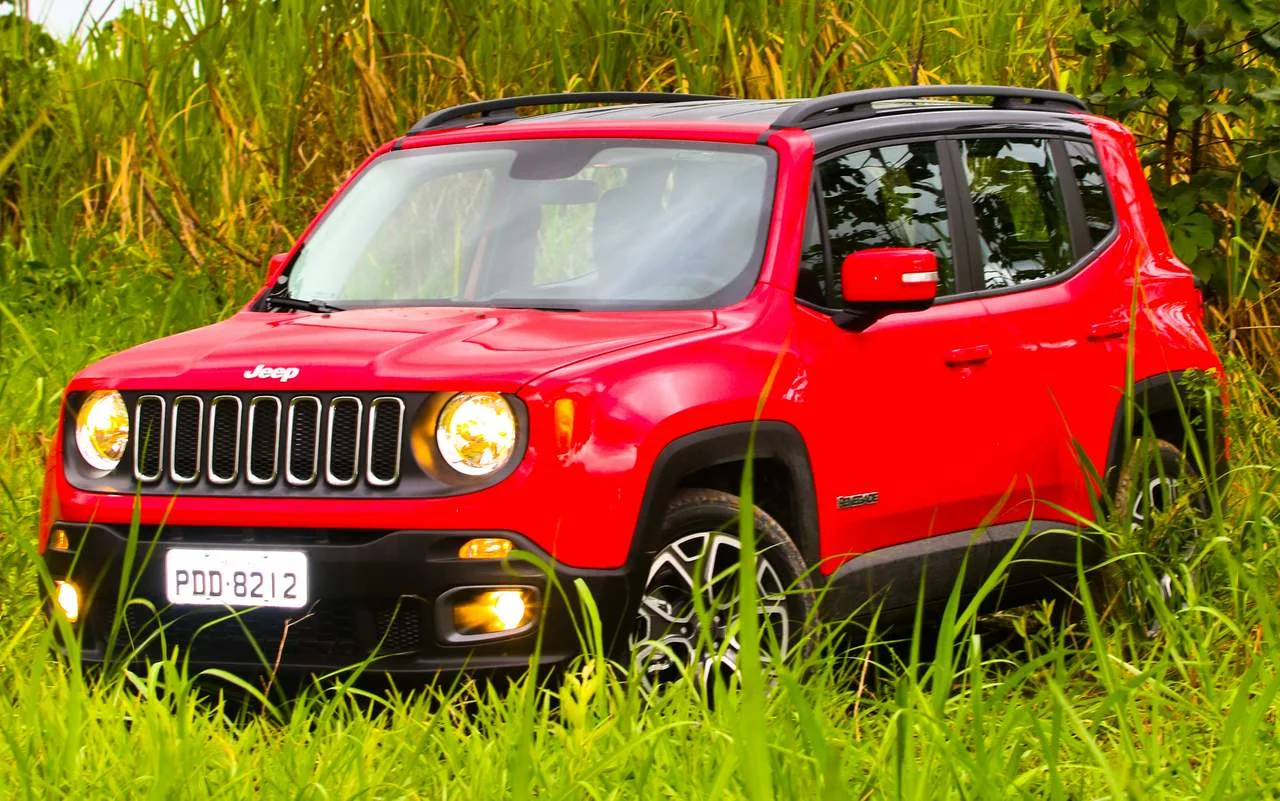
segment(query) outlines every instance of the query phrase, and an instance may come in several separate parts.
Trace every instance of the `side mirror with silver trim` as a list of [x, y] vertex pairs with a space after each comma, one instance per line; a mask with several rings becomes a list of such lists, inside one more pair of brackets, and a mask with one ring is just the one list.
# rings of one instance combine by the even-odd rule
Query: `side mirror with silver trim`
[[921, 248], [872, 248], [854, 252], [846, 257], [841, 266], [841, 288], [845, 309], [836, 322], [843, 327], [861, 331], [885, 315], [896, 312], [923, 310], [931, 306], [936, 298], [938, 284], [937, 261], [934, 252]]

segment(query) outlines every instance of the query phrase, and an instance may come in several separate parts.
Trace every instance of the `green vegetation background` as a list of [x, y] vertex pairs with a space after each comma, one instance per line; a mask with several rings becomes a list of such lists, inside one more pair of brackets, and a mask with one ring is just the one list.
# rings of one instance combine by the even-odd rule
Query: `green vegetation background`
[[[1280, 3], [1275, 0], [914, 0], [741, 0], [444, 0], [420, 3], [289, 0], [159, 0], [125, 13], [80, 44], [62, 44], [0, 7], [0, 785], [13, 797], [294, 797], [298, 798], [539, 797], [1267, 797], [1280, 787], [1278, 580], [1277, 280], [1280, 276], [1274, 202], [1280, 194]], [[1177, 252], [1213, 287], [1213, 330], [1232, 373], [1233, 491], [1211, 522], [1198, 554], [1194, 600], [1150, 643], [1107, 614], [1090, 614], [1065, 638], [1035, 609], [1003, 620], [998, 641], [974, 628], [972, 610], [958, 610], [921, 643], [937, 657], [919, 665], [908, 651], [878, 682], [866, 659], [814, 660], [808, 672], [785, 671], [775, 685], [707, 708], [689, 686], [649, 705], [593, 663], [552, 697], [521, 686], [508, 693], [474, 688], [469, 701], [401, 699], [359, 702], [343, 689], [238, 722], [194, 701], [177, 663], [90, 686], [46, 659], [43, 628], [35, 614], [31, 560], [43, 457], [62, 386], [83, 364], [121, 347], [221, 318], [246, 301], [260, 281], [268, 254], [284, 249], [347, 173], [376, 145], [397, 135], [428, 108], [485, 97], [552, 90], [663, 89], [751, 96], [791, 96], [908, 82], [1013, 84], [1072, 90], [1134, 129]]]

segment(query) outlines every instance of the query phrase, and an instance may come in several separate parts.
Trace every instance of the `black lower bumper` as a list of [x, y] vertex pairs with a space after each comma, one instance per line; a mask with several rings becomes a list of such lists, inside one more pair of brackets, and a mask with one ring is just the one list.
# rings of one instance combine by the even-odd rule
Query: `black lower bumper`
[[[452, 673], [520, 670], [528, 667], [535, 654], [544, 667], [562, 663], [581, 653], [585, 624], [576, 583], [580, 580], [590, 592], [601, 616], [609, 656], [617, 656], [636, 605], [627, 570], [579, 570], [557, 565], [524, 537], [508, 532], [394, 530], [390, 531], [177, 527], [137, 529], [131, 543], [129, 527], [76, 523], [56, 523], [68, 534], [69, 548], [45, 553], [52, 579], [72, 579], [85, 595], [78, 628], [85, 662], [137, 662], [171, 653], [179, 645], [193, 670], [214, 666], [239, 674], [269, 672], [320, 674], [364, 663], [366, 673], [408, 678]], [[301, 550], [307, 554], [310, 602], [302, 609], [173, 606], [166, 601], [164, 570], [165, 553], [173, 547]], [[539, 596], [536, 624], [523, 634], [477, 642], [453, 642], [441, 622], [450, 614], [439, 600], [457, 588], [531, 586]], [[458, 546], [474, 536], [503, 536], [524, 553], [504, 560], [466, 560], [458, 558]], [[530, 554], [537, 565], [520, 557]]]

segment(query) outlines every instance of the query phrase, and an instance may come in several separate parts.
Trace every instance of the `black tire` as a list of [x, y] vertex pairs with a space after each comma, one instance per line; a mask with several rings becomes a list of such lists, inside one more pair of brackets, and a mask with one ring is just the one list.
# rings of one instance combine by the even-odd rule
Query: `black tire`
[[[717, 674], [731, 681], [737, 671], [735, 626], [738, 603], [738, 563], [741, 553], [738, 532], [740, 498], [722, 491], [693, 489], [678, 492], [667, 508], [652, 559], [648, 565], [629, 647], [645, 686], [652, 688], [675, 680], [694, 667], [705, 682]], [[773, 653], [785, 654], [804, 644], [804, 631], [813, 611], [814, 596], [807, 566], [793, 540], [777, 522], [757, 507], [753, 517], [758, 563], [757, 588], [761, 602], [762, 659]]]
[[1112, 542], [1107, 563], [1093, 575], [1094, 600], [1102, 599], [1100, 610], [1118, 614], [1149, 638], [1161, 633], [1161, 606], [1173, 613], [1184, 607], [1184, 585], [1191, 576], [1186, 566], [1199, 544], [1203, 520], [1208, 506], [1201, 479], [1177, 445], [1158, 438], [1135, 439], [1130, 457], [1121, 468], [1117, 483], [1114, 520], [1119, 533]]

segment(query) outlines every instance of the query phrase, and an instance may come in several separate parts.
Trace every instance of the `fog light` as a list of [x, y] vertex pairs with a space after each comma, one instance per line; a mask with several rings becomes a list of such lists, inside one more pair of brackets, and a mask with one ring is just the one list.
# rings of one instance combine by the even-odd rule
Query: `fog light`
[[513, 550], [513, 544], [510, 540], [503, 538], [475, 538], [468, 541], [461, 546], [458, 553], [459, 559], [500, 559], [506, 557]]
[[59, 528], [53, 530], [50, 541], [50, 547], [55, 550], [66, 551], [70, 550], [69, 538], [67, 532], [63, 529]]
[[77, 622], [80, 611], [80, 594], [76, 585], [68, 581], [56, 581], [54, 587], [54, 599], [58, 607], [67, 621], [71, 623]]
[[455, 632], [463, 637], [490, 634], [509, 633], [525, 628], [532, 623], [534, 615], [533, 591], [525, 589], [500, 589], [479, 592], [455, 603], [453, 607], [453, 620]]

